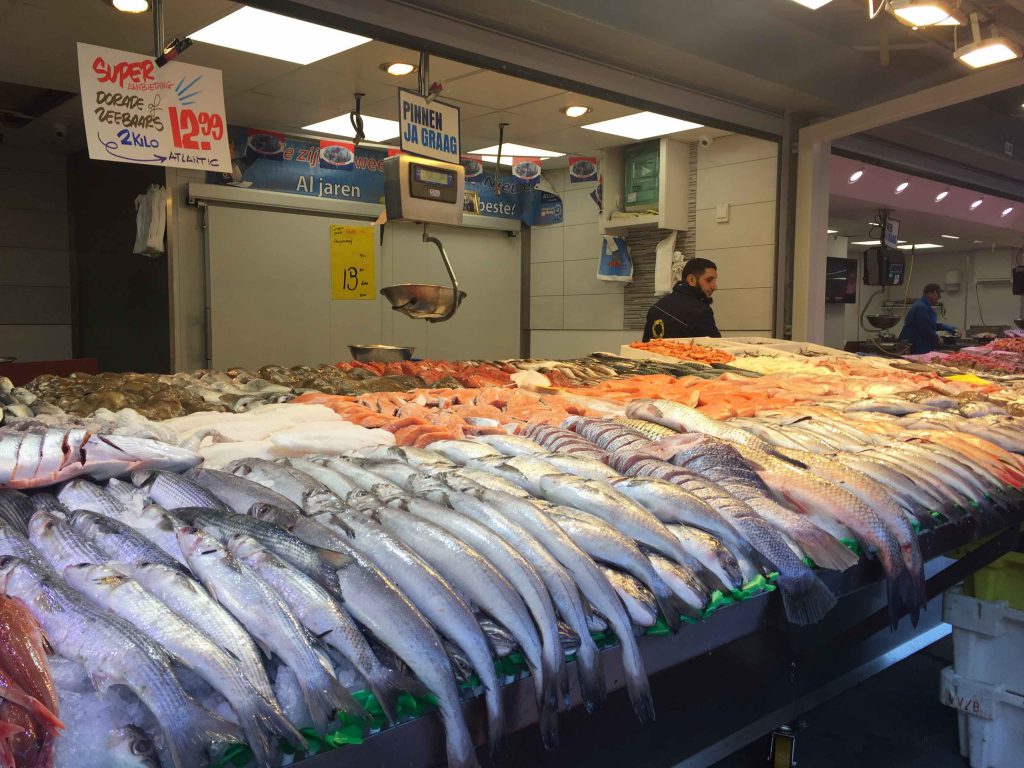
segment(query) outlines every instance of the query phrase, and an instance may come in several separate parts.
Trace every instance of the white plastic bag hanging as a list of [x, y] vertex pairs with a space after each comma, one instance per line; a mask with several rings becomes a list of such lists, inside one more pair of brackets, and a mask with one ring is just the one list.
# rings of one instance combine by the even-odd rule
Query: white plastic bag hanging
[[166, 218], [165, 187], [154, 184], [143, 194], [138, 196], [135, 201], [137, 212], [137, 234], [133, 253], [156, 258], [165, 252], [164, 242], [166, 226]]
[[599, 280], [615, 282], [631, 282], [633, 274], [633, 263], [626, 243], [623, 238], [605, 235], [602, 239], [602, 251], [596, 276]]
[[673, 275], [673, 254], [677, 235], [676, 231], [671, 231], [656, 247], [654, 282], [654, 295], [668, 294], [674, 286]]

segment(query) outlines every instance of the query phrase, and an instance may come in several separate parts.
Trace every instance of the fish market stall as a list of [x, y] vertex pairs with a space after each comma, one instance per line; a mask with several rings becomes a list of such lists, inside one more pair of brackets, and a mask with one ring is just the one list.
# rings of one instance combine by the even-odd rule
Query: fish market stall
[[[215, 765], [278, 765], [283, 752], [310, 767], [344, 765], [473, 766], [505, 740], [516, 764], [627, 763], [638, 748], [650, 759], [704, 766], [944, 634], [935, 596], [1016, 545], [1024, 510], [1024, 430], [1011, 409], [1013, 391], [863, 359], [766, 349], [765, 354], [687, 343], [659, 360], [597, 354], [579, 360], [407, 361], [150, 376], [135, 374], [42, 378], [21, 389], [0, 381], [6, 421], [0, 431], [0, 605], [28, 611], [22, 622], [47, 634], [55, 655], [34, 653], [22, 717], [31, 727], [16, 742], [21, 751], [53, 753], [58, 767], [104, 765], [108, 734], [120, 747], [144, 733], [166, 767], [191, 765], [209, 751]], [[943, 556], [956, 546], [993, 536], [960, 561]], [[742, 362], [784, 359], [777, 370], [749, 371]], [[117, 684], [94, 689], [88, 677]], [[111, 660], [103, 647], [126, 649]]]

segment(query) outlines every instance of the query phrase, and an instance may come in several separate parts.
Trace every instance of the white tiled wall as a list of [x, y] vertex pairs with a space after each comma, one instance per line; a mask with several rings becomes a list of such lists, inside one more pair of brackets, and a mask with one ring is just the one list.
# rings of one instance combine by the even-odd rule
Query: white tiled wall
[[29, 151], [0, 145], [0, 356], [14, 356], [23, 361], [69, 358], [71, 354], [71, 315], [67, 199], [65, 160], [63, 155]]
[[[578, 356], [597, 349], [617, 349], [623, 336], [623, 283], [605, 282], [596, 278], [602, 240], [598, 233], [598, 209], [591, 196], [595, 183], [569, 184], [566, 169], [545, 171], [544, 178], [563, 200], [563, 224], [532, 228], [531, 235], [530, 324], [531, 330], [531, 353], [536, 356]], [[632, 341], [635, 334], [627, 333]]]
[[[697, 181], [696, 255], [717, 262], [719, 275], [714, 307], [717, 325], [724, 335], [771, 335], [775, 286], [775, 245], [778, 147], [776, 143], [734, 134], [715, 139], [712, 146], [698, 149]], [[729, 203], [729, 222], [716, 222], [716, 207], [724, 203]]]

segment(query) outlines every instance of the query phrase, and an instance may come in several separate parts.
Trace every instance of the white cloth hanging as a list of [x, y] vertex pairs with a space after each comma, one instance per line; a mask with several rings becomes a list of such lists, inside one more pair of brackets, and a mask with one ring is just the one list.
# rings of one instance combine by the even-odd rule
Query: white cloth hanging
[[164, 187], [153, 183], [144, 194], [137, 196], [135, 203], [137, 214], [136, 223], [137, 234], [133, 253], [155, 258], [162, 255], [165, 251], [164, 245], [166, 225], [166, 192]]

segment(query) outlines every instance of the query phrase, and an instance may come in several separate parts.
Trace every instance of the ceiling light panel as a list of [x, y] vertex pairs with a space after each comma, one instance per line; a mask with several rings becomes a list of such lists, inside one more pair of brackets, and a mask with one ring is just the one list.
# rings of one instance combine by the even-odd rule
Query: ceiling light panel
[[[398, 122], [366, 115], [362, 115], [364, 136], [367, 141], [378, 142], [384, 142], [398, 137], [400, 133], [400, 127]], [[303, 130], [340, 136], [348, 138], [355, 138], [355, 131], [350, 120], [350, 112], [333, 118], [309, 125], [303, 126]]]
[[189, 35], [193, 40], [305, 65], [334, 55], [371, 41], [372, 39], [249, 7], [244, 7]]
[[961, 238], [958, 236], [951, 235], [945, 234], [940, 235], [941, 239], [942, 238], [953, 240], [958, 240]]
[[[564, 153], [511, 143], [504, 143], [501, 147], [502, 158], [523, 157], [544, 158], [559, 157], [564, 156]], [[465, 153], [472, 155], [483, 155], [492, 157], [496, 157], [499, 149], [498, 145], [482, 148]]]
[[898, 245], [897, 248], [901, 250], [926, 250], [943, 248], [943, 245], [930, 243], [921, 243], [919, 244], [910, 244]]
[[581, 126], [585, 129], [638, 140], [662, 136], [682, 131], [704, 127], [702, 124], [695, 123], [649, 112], [643, 112]]

